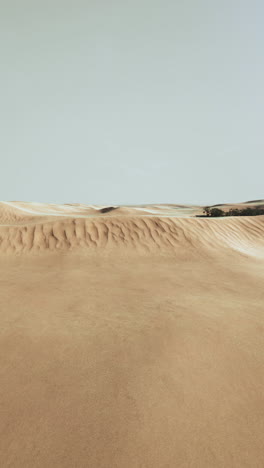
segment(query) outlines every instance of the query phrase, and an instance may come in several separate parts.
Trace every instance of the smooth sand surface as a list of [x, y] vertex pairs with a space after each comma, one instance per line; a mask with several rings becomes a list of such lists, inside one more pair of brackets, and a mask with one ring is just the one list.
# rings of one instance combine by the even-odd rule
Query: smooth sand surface
[[105, 207], [78, 205], [46, 205], [4, 201], [0, 206], [0, 325], [0, 466], [19, 468], [85, 468], [215, 468], [264, 468], [264, 216], [219, 218], [211, 219], [193, 217], [202, 213], [202, 207], [175, 205], [143, 205], [139, 207]]

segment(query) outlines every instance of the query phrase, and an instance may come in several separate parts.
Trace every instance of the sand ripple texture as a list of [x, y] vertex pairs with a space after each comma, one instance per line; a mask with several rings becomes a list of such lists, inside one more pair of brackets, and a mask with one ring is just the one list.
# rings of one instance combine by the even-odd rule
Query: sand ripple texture
[[50, 251], [66, 251], [78, 248], [85, 248], [87, 253], [95, 252], [106, 253], [115, 249], [124, 250], [128, 253], [135, 251], [141, 254], [156, 253], [173, 254], [182, 257], [206, 255], [214, 254], [215, 249], [223, 248], [223, 255], [229, 251], [245, 255], [264, 257], [264, 216], [215, 218], [196, 218], [196, 214], [202, 213], [202, 207], [175, 205], [156, 205], [132, 207], [104, 207], [80, 205], [51, 205], [16, 202], [2, 202], [0, 206], [0, 252], [4, 254], [13, 254]]

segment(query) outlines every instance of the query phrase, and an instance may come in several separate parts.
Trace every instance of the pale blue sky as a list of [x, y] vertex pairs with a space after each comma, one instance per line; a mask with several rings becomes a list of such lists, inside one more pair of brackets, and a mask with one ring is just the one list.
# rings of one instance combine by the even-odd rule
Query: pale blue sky
[[263, 176], [264, 172], [264, 88], [264, 3], [260, 0], [186, 0], [132, 0], [85, 1], [49, 0], [0, 0], [1, 99], [0, 104], [1, 137], [0, 142], [1, 165], [0, 180], [0, 199], [66, 203], [75, 202], [102, 204], [168, 203], [199, 203], [203, 204], [264, 198]]

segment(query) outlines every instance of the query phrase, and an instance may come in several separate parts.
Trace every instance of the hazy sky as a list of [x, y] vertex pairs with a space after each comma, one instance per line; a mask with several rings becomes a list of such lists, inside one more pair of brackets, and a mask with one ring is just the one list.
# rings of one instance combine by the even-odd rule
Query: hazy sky
[[262, 0], [96, 0], [92, 1], [70, 0], [0, 0], [1, 99], [0, 104], [1, 138], [0, 199], [46, 202], [76, 202], [102, 204], [169, 203], [213, 203], [264, 198], [264, 19], [264, 4]]

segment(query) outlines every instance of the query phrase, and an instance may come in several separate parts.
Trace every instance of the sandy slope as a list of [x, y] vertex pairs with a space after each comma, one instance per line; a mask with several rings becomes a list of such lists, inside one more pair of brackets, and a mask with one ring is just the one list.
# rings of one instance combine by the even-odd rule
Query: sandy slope
[[0, 205], [0, 279], [1, 283], [0, 306], [0, 467], [84, 467], [113, 468], [236, 467], [263, 468], [264, 462], [264, 217], [206, 219], [192, 217], [202, 212], [202, 207], [173, 205], [121, 207], [101, 213], [102, 207], [79, 205], [45, 205], [16, 202]]

